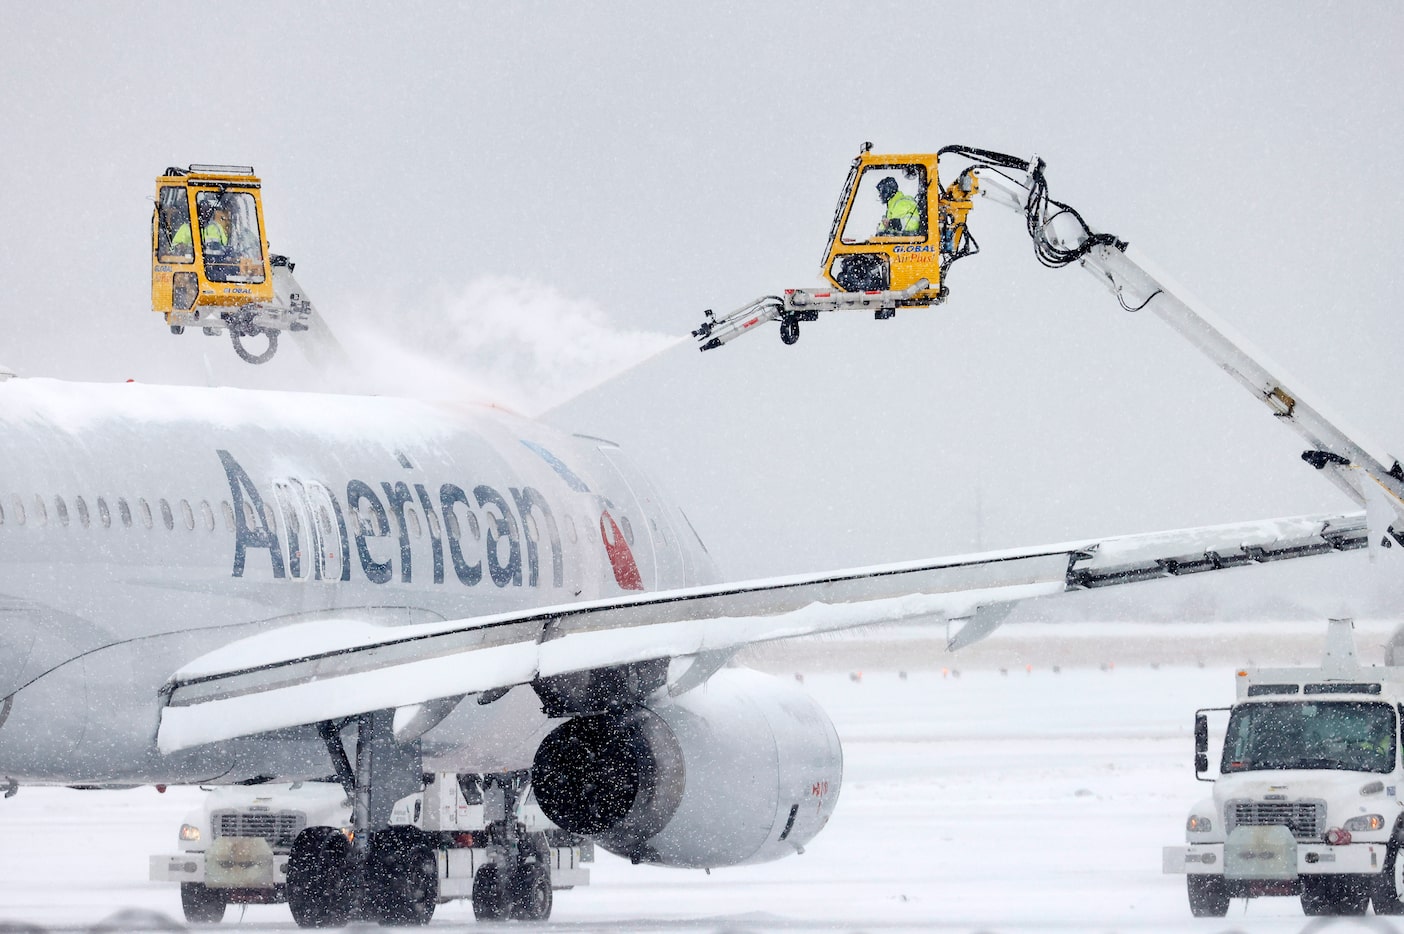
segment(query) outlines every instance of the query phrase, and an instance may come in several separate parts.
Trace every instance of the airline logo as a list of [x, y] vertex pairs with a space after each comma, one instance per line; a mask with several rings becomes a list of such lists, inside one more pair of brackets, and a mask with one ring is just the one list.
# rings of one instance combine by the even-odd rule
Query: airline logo
[[[228, 450], [217, 451], [229, 484], [236, 533], [231, 576], [241, 578], [263, 563], [259, 553], [266, 553], [270, 577], [350, 581], [355, 574], [374, 584], [428, 582], [475, 587], [489, 580], [494, 586], [563, 587], [563, 548], [559, 525], [546, 497], [532, 486], [510, 487], [504, 493], [489, 485], [463, 486], [447, 481], [434, 490], [422, 483], [347, 481], [343, 499], [321, 482], [289, 478], [273, 485], [277, 502], [269, 502], [240, 463]], [[600, 499], [599, 532], [617, 585], [624, 590], [644, 590], [636, 560], [605, 499]], [[320, 558], [329, 552], [341, 555], [339, 569]], [[417, 508], [427, 528], [427, 538], [418, 531], [418, 517], [408, 517]], [[571, 475], [573, 490], [589, 492], [581, 480]], [[389, 540], [390, 546], [375, 544], [379, 538]]]

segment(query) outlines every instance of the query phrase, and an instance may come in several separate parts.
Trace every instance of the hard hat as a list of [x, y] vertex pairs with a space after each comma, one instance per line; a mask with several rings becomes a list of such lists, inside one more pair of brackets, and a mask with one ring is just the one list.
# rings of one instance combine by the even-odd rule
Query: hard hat
[[893, 177], [888, 176], [881, 179], [877, 185], [877, 190], [881, 199], [885, 202], [889, 200], [897, 193], [899, 186]]

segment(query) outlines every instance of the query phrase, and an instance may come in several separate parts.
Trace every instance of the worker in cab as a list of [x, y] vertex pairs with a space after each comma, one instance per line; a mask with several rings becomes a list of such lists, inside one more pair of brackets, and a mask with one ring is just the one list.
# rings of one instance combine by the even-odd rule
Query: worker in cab
[[890, 175], [878, 181], [877, 191], [880, 198], [886, 206], [885, 214], [878, 231], [878, 235], [893, 236], [912, 235], [920, 232], [920, 212], [916, 200], [900, 191], [897, 181]]
[[[202, 245], [208, 250], [212, 245], [218, 249], [227, 249], [230, 238], [230, 216], [227, 208], [215, 198], [200, 199], [198, 206], [198, 213], [201, 225]], [[176, 232], [171, 241], [173, 248], [190, 247], [192, 237], [190, 224], [187, 220]]]

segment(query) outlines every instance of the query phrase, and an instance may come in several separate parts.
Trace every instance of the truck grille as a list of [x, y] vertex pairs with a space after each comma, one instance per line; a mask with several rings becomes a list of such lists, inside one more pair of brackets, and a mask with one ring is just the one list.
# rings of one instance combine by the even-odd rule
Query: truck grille
[[267, 812], [253, 812], [236, 810], [214, 811], [211, 821], [213, 836], [217, 838], [225, 836], [242, 837], [261, 837], [267, 840], [272, 847], [290, 848], [296, 837], [307, 824], [304, 813], [291, 811]]
[[1325, 803], [1320, 801], [1267, 802], [1259, 801], [1237, 801], [1230, 803], [1228, 810], [1228, 832], [1239, 826], [1287, 826], [1298, 841], [1318, 841], [1322, 839], [1325, 829]]

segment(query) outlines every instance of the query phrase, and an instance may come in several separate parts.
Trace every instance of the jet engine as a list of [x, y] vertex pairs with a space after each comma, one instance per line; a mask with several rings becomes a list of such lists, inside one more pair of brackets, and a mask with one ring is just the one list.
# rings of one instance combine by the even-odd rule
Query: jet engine
[[747, 669], [725, 669], [690, 693], [623, 713], [575, 717], [553, 730], [538, 747], [532, 771], [536, 799], [549, 818], [562, 828], [593, 838], [601, 847], [632, 860], [689, 868], [708, 868], [771, 861], [798, 851], [824, 827], [836, 804], [841, 783], [842, 749], [831, 721], [816, 701], [792, 684]]

